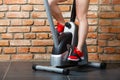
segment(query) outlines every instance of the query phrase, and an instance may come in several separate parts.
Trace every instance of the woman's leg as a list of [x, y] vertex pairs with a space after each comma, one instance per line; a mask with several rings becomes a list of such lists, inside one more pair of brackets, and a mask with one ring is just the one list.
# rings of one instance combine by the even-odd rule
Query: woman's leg
[[59, 7], [58, 6], [58, 2], [63, 2], [67, 0], [48, 0], [50, 7], [52, 15], [56, 20], [57, 22], [63, 25], [65, 24], [65, 22]]
[[89, 3], [89, 0], [76, 0], [76, 10], [77, 18], [79, 22], [79, 26], [78, 37], [78, 42], [77, 49], [81, 51], [82, 53], [82, 46], [83, 46], [87, 36], [88, 30], [88, 24], [87, 15]]
[[75, 47], [73, 52], [68, 58], [68, 60], [74, 61], [78, 61], [81, 60], [82, 56], [83, 58], [84, 53], [82, 52], [82, 48], [86, 39], [86, 38], [88, 31], [88, 27], [87, 14], [89, 2], [89, 0], [76, 0], [76, 12], [77, 18], [79, 22], [78, 38], [78, 43], [77, 47]]

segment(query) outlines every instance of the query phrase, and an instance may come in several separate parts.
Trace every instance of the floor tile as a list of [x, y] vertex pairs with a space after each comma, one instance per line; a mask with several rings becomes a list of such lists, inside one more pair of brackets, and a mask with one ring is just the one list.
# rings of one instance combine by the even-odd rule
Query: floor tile
[[120, 69], [120, 64], [108, 64], [106, 69], [103, 70], [99, 69], [91, 68], [87, 67], [89, 68], [85, 67], [88, 68], [83, 70], [78, 68], [78, 69], [72, 71], [70, 77], [69, 75], [70, 80], [81, 80], [79, 79], [86, 80], [120, 80], [120, 75], [119, 77], [120, 71], [119, 73]]
[[0, 80], [2, 80], [9, 66], [10, 62], [0, 62]]
[[[31, 62], [13, 62], [11, 65], [11, 66], [7, 75], [5, 79], [6, 80], [68, 80], [66, 79], [67, 77], [66, 76], [59, 74], [49, 72], [43, 71], [36, 71], [32, 70], [32, 67], [33, 63]], [[37, 63], [37, 64], [41, 64], [46, 65], [46, 63], [42, 62], [41, 63]]]

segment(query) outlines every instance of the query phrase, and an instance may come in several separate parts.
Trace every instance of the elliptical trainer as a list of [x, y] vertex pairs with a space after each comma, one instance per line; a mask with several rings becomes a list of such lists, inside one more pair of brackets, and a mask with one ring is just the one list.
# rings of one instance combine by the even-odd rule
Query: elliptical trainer
[[78, 62], [68, 61], [67, 58], [69, 55], [70, 54], [73, 52], [73, 48], [77, 45], [78, 40], [77, 35], [78, 37], [78, 30], [77, 32], [78, 28], [76, 24], [75, 26], [74, 20], [75, 22], [76, 15], [76, 11], [75, 4], [76, 6], [75, 1], [77, 0], [74, 0], [71, 14], [70, 22], [68, 22], [65, 24], [65, 28], [63, 33], [59, 35], [58, 34], [56, 31], [55, 26], [54, 27], [52, 16], [49, 8], [48, 1], [49, 0], [44, 0], [44, 2], [45, 6], [48, 19], [50, 25], [50, 29], [52, 33], [53, 39], [54, 44], [51, 56], [51, 61], [50, 59], [51, 66], [43, 66], [35, 64], [32, 66], [33, 70], [37, 71], [38, 70], [42, 70], [54, 72], [65, 74], [69, 74], [69, 69], [67, 69], [67, 67], [82, 66], [90, 66], [97, 67], [103, 69], [107, 68], [106, 67], [106, 63], [94, 63], [88, 62], [88, 53], [87, 49], [86, 42], [84, 44], [83, 49], [82, 47], [84, 54], [84, 59], [82, 59], [82, 60]]

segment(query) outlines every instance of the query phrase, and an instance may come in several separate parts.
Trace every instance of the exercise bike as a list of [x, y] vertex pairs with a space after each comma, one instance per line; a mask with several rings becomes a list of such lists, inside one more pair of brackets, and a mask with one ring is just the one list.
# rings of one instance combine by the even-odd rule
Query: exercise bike
[[65, 25], [65, 27], [63, 33], [59, 35], [56, 30], [54, 25], [52, 17], [48, 3], [48, 0], [44, 0], [44, 4], [45, 6], [48, 19], [50, 25], [50, 29], [52, 33], [53, 39], [54, 44], [51, 56], [51, 58], [50, 62], [51, 66], [44, 66], [37, 64], [33, 64], [32, 69], [36, 71], [38, 70], [42, 70], [47, 71], [59, 73], [63, 74], [68, 75], [70, 71], [68, 68], [68, 67], [83, 66], [90, 66], [99, 68], [104, 69], [106, 68], [106, 63], [100, 62], [101, 63], [95, 62], [96, 63], [90, 62], [88, 62], [88, 54], [86, 42], [84, 44], [83, 48], [84, 58], [77, 62], [73, 61], [69, 61], [67, 58], [69, 55], [70, 54], [73, 52], [73, 48], [77, 45], [78, 39], [78, 28], [76, 24], [73, 22], [75, 22], [76, 14], [76, 10], [75, 5], [76, 7], [76, 2], [75, 2], [76, 0], [73, 1], [73, 5], [71, 15], [70, 22], [67, 22]]

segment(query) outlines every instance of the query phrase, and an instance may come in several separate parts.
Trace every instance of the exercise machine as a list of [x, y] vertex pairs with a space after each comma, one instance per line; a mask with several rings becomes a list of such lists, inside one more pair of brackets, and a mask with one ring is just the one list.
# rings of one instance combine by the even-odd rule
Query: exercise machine
[[76, 10], [75, 6], [76, 4], [75, 2], [76, 0], [73, 1], [73, 5], [71, 15], [70, 22], [67, 22], [65, 25], [65, 27], [63, 33], [59, 34], [57, 32], [54, 25], [52, 17], [48, 3], [48, 0], [44, 0], [44, 3], [48, 19], [50, 25], [50, 29], [52, 33], [53, 39], [54, 44], [51, 56], [51, 58], [50, 62], [51, 66], [44, 66], [37, 64], [33, 64], [32, 69], [36, 71], [38, 70], [42, 70], [47, 71], [55, 72], [68, 75], [70, 71], [68, 68], [68, 67], [83, 66], [90, 66], [99, 68], [104, 69], [106, 68], [106, 63], [100, 62], [101, 63], [95, 62], [96, 63], [92, 62], [88, 62], [88, 54], [86, 42], [84, 44], [83, 49], [82, 47], [84, 55], [83, 59], [81, 59], [81, 60], [77, 62], [73, 61], [69, 61], [67, 58], [73, 51], [73, 49], [76, 45], [77, 47], [78, 37], [78, 28], [76, 24], [73, 22], [75, 22], [76, 14]]

